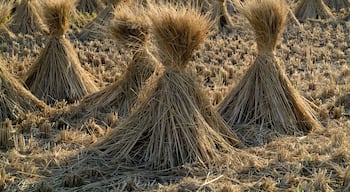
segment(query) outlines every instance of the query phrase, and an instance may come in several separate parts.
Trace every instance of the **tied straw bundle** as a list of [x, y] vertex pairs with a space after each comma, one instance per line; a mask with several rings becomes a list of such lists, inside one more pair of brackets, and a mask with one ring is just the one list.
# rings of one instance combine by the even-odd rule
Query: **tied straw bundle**
[[324, 0], [300, 0], [297, 4], [294, 12], [295, 16], [301, 21], [305, 21], [308, 19], [328, 19], [333, 18], [333, 15], [331, 11], [327, 5], [322, 1]]
[[119, 166], [117, 162], [125, 162], [127, 166], [136, 169], [161, 171], [175, 168], [187, 164], [198, 164], [205, 167], [221, 166], [226, 153], [230, 153], [235, 164], [240, 166], [241, 162], [232, 145], [238, 146], [240, 143], [221, 118], [212, 108], [208, 99], [195, 82], [191, 75], [187, 74], [185, 69], [193, 52], [206, 37], [210, 26], [207, 17], [202, 16], [196, 11], [192, 9], [180, 8], [159, 5], [159, 7], [152, 7], [149, 14], [152, 25], [152, 30], [159, 49], [161, 59], [164, 66], [156, 69], [157, 71], [147, 83], [139, 102], [140, 103], [130, 116], [125, 119], [107, 136], [89, 150], [97, 154], [93, 156], [111, 160], [110, 165]]
[[38, 2], [38, 0], [18, 0], [15, 4], [15, 11], [11, 22], [10, 29], [11, 29], [13, 33], [18, 34], [20, 33], [25, 34], [46, 33], [48, 32], [47, 28], [43, 22], [41, 17], [42, 13], [42, 10]]
[[69, 26], [68, 19], [70, 12], [74, 5], [73, 1], [67, 0], [51, 0], [46, 2], [44, 11], [45, 20], [50, 32], [49, 38], [37, 61], [32, 65], [28, 72], [25, 82], [33, 94], [44, 101], [49, 104], [53, 104], [57, 101], [65, 100], [69, 103], [73, 103], [88, 94], [97, 91], [96, 87], [91, 77], [81, 66], [77, 55], [69, 40], [66, 39], [64, 35]]
[[254, 31], [256, 39], [258, 51], [258, 56], [239, 83], [225, 99], [218, 105], [218, 111], [244, 142], [249, 145], [262, 145], [270, 141], [275, 137], [282, 135], [302, 135], [320, 127], [319, 123], [315, 118], [312, 110], [305, 98], [300, 95], [289, 80], [276, 58], [274, 53], [278, 42], [284, 29], [288, 11], [287, 6], [283, 0], [252, 0], [247, 2], [242, 10], [242, 12], [251, 25]]

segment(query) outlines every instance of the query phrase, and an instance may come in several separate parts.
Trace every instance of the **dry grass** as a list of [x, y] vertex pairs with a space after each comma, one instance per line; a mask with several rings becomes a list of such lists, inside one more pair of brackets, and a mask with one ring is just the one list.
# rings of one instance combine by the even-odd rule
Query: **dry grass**
[[2, 2], [0, 5], [0, 10], [2, 14], [0, 17], [0, 39], [4, 40], [8, 40], [15, 39], [15, 35], [8, 29], [8, 24], [10, 21], [10, 14], [12, 7], [12, 3], [10, 2], [11, 3]]
[[37, 0], [20, 0], [15, 2], [15, 10], [10, 27], [11, 31], [15, 33], [16, 34], [20, 33], [25, 34], [46, 33], [47, 29], [42, 20], [41, 15], [42, 15], [41, 8]]
[[301, 21], [304, 21], [308, 19], [332, 19], [334, 18], [332, 13], [328, 6], [322, 1], [324, 0], [299, 0], [297, 4], [295, 10], [295, 14], [297, 18]]
[[134, 7], [130, 8], [123, 7], [122, 9], [115, 9], [115, 16], [107, 30], [111, 38], [115, 39], [118, 44], [129, 48], [132, 55], [125, 73], [120, 79], [99, 91], [84, 98], [77, 107], [74, 107], [68, 111], [66, 116], [73, 122], [75, 118], [80, 121], [92, 117], [98, 119], [103, 122], [108, 122], [107, 117], [111, 114], [116, 113], [118, 118], [127, 116], [134, 105], [137, 99], [139, 93], [148, 78], [150, 77], [154, 70], [154, 65], [157, 61], [148, 49], [149, 39], [149, 23], [144, 19], [146, 16], [141, 8]]
[[269, 0], [264, 1], [254, 0], [244, 5], [243, 13], [253, 28], [257, 42], [258, 56], [239, 83], [233, 89], [218, 107], [219, 112], [245, 143], [249, 145], [262, 145], [281, 135], [301, 135], [320, 128], [319, 122], [315, 119], [313, 111], [306, 101], [293, 86], [275, 57], [275, 53], [276, 47], [284, 29], [288, 11], [284, 0], [275, 1]]
[[92, 78], [81, 66], [77, 55], [69, 40], [63, 37], [69, 26], [69, 22], [68, 19], [70, 12], [74, 5], [72, 1], [64, 0], [59, 1], [51, 1], [46, 4], [44, 14], [46, 23], [50, 31], [50, 36], [44, 48], [41, 52], [39, 57], [29, 70], [25, 82], [33, 94], [39, 98], [50, 104], [53, 104], [57, 101], [65, 100], [69, 103], [72, 103], [80, 99], [89, 93], [96, 91], [96, 87]]

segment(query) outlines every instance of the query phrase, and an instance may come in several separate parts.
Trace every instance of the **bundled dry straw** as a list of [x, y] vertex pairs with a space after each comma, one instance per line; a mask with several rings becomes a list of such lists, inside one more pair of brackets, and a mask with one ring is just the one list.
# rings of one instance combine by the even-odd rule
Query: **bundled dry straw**
[[96, 13], [100, 12], [100, 11], [103, 7], [104, 6], [101, 0], [79, 0], [79, 2], [77, 6], [77, 10], [82, 12], [84, 13], [88, 13], [93, 14], [91, 13]]
[[193, 52], [206, 37], [210, 26], [206, 17], [202, 16], [196, 11], [192, 9], [178, 8], [178, 9], [166, 6], [160, 6], [156, 8], [152, 7], [150, 13], [153, 34], [158, 45], [160, 56], [164, 66], [156, 69], [159, 74], [155, 74], [147, 83], [147, 87], [144, 91], [140, 103], [133, 113], [121, 122], [109, 135], [94, 146], [91, 150], [101, 158], [108, 159], [112, 161], [109, 165], [119, 166], [117, 162], [125, 162], [129, 167], [150, 170], [157, 170], [172, 169], [187, 164], [198, 164], [205, 167], [221, 166], [226, 153], [231, 153], [233, 164], [240, 165], [240, 161], [231, 145], [239, 145], [240, 143], [219, 115], [213, 110], [208, 99], [195, 82], [191, 75], [187, 74], [185, 69]]
[[25, 82], [34, 95], [52, 105], [57, 100], [65, 100], [70, 103], [80, 99], [89, 93], [96, 91], [96, 88], [93, 81], [80, 65], [78, 57], [70, 42], [66, 39], [64, 35], [69, 26], [68, 19], [70, 12], [74, 5], [70, 0], [54, 0], [46, 2], [44, 11], [45, 20], [50, 32], [50, 36], [37, 61], [30, 68]]
[[104, 37], [103, 33], [101, 33], [105, 27], [109, 25], [110, 21], [113, 19], [114, 15], [114, 9], [118, 6], [125, 5], [126, 7], [129, 3], [130, 5], [131, 0], [109, 0], [109, 2], [105, 8], [100, 12], [99, 13], [95, 19], [86, 25], [82, 31], [78, 34], [78, 39], [82, 41], [98, 39], [103, 39]]
[[47, 29], [42, 20], [41, 15], [41, 8], [39, 5], [37, 0], [18, 0], [15, 4], [15, 13], [14, 13], [10, 27], [13, 33], [17, 34], [20, 33], [25, 34], [46, 33]]
[[10, 20], [10, 13], [12, 8], [12, 4], [11, 2], [5, 3], [6, 2], [1, 2], [0, 5], [0, 13], [1, 11], [0, 20], [0, 40], [11, 40], [16, 38], [14, 34], [8, 29], [7, 25]]
[[295, 9], [295, 15], [300, 21], [304, 21], [310, 18], [311, 19], [329, 19], [333, 18], [333, 16], [330, 9], [329, 8], [323, 1], [324, 0], [300, 0], [297, 4], [296, 8]]
[[288, 12], [287, 6], [283, 0], [252, 0], [247, 2], [242, 12], [249, 21], [254, 30], [258, 49], [258, 56], [255, 61], [250, 67], [243, 78], [233, 90], [223, 101], [218, 107], [219, 112], [240, 137], [243, 140], [250, 145], [261, 145], [280, 135], [302, 135], [320, 127], [319, 123], [314, 117], [313, 112], [308, 103], [295, 89], [279, 64], [274, 54], [277, 43], [281, 37], [285, 24]]
[[4, 64], [0, 63], [0, 122], [8, 118], [12, 120], [17, 120], [18, 115], [39, 110], [44, 111], [47, 107], [44, 102], [41, 101], [31, 94], [28, 90], [23, 87], [24, 86], [8, 72]]
[[154, 63], [156, 62], [152, 55], [148, 50], [149, 32], [149, 24], [141, 7], [120, 7], [115, 10], [115, 16], [107, 30], [112, 38], [116, 40], [119, 45], [123, 45], [128, 47], [131, 49], [133, 56], [124, 75], [119, 80], [99, 91], [84, 98], [77, 107], [74, 107], [66, 114], [72, 120], [77, 119], [82, 120], [91, 117], [104, 121], [106, 116], [111, 113], [116, 113], [120, 117], [125, 117], [134, 105], [137, 99], [139, 93], [144, 84], [154, 71]]

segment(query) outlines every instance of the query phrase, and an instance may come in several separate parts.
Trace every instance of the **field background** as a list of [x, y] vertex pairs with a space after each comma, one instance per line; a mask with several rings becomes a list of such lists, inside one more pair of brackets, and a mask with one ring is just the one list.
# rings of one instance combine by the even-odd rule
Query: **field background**
[[[246, 162], [246, 166], [239, 171], [227, 170], [213, 173], [209, 170], [201, 176], [180, 178], [172, 183], [160, 183], [156, 180], [152, 183], [145, 184], [132, 177], [125, 184], [125, 190], [188, 191], [350, 191], [350, 49], [350, 22], [339, 19], [334, 20], [311, 20], [301, 24], [291, 19], [278, 46], [276, 55], [296, 89], [314, 104], [320, 120], [325, 130], [302, 137], [286, 137], [280, 138], [264, 146], [243, 149], [243, 152], [253, 154], [260, 158], [261, 162]], [[0, 191], [34, 191], [45, 188], [47, 178], [55, 174], [57, 169], [64, 169], [72, 158], [79, 158], [79, 152], [89, 146], [108, 133], [110, 128], [97, 125], [91, 120], [78, 127], [61, 127], [56, 123], [48, 122], [46, 117], [34, 113], [23, 115], [23, 121], [13, 126], [12, 139], [14, 147], [0, 150]], [[255, 46], [254, 35], [249, 25], [242, 15], [236, 14], [231, 16], [234, 24], [231, 32], [214, 33], [195, 53], [188, 69], [196, 73], [197, 79], [209, 95], [214, 106], [218, 104], [242, 77], [255, 58], [257, 50]], [[92, 20], [95, 15], [75, 15], [71, 20], [71, 28], [66, 36], [70, 39], [84, 68], [96, 77], [100, 88], [118, 80], [125, 70], [131, 55], [110, 39], [81, 42], [75, 39], [77, 34], [85, 24]], [[7, 65], [11, 73], [21, 80], [37, 57], [45, 43], [46, 37], [42, 35], [20, 35], [16, 40], [2, 39], [0, 44], [1, 58]], [[55, 186], [53, 191], [80, 190], [77, 188], [64, 188], [63, 183], [65, 178], [62, 174], [62, 181]], [[338, 19], [350, 14], [349, 9], [333, 13]], [[43, 136], [43, 127], [49, 124], [48, 134]], [[57, 108], [68, 107], [62, 102], [56, 104]], [[82, 180], [83, 183], [91, 182]]]

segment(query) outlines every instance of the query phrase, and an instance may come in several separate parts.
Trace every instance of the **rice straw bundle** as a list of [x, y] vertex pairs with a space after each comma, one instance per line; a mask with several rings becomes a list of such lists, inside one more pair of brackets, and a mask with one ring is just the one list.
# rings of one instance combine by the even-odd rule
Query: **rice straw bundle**
[[325, 0], [324, 2], [329, 8], [334, 9], [337, 11], [338, 11], [344, 8], [349, 8], [350, 6], [350, 1], [348, 0]]
[[90, 13], [90, 14], [94, 13], [98, 13], [103, 7], [104, 6], [101, 0], [79, 0], [79, 2], [77, 6], [77, 10], [82, 12], [85, 13]]
[[152, 23], [152, 30], [158, 45], [164, 68], [156, 68], [158, 74], [153, 75], [144, 90], [140, 103], [130, 116], [125, 119], [105, 138], [98, 143], [90, 150], [97, 153], [100, 158], [109, 159], [113, 162], [108, 165], [124, 162], [130, 167], [151, 170], [158, 170], [171, 169], [189, 163], [196, 163], [206, 167], [219, 166], [223, 159], [223, 155], [231, 151], [235, 164], [241, 164], [240, 160], [235, 156], [234, 150], [227, 141], [228, 140], [234, 145], [239, 145], [239, 141], [211, 106], [209, 100], [204, 93], [200, 90], [198, 85], [190, 75], [186, 74], [185, 69], [193, 52], [206, 37], [210, 26], [207, 18], [192, 9], [178, 8], [178, 9], [163, 5], [156, 8], [152, 7], [149, 15]]
[[283, 0], [252, 0], [247, 2], [242, 12], [249, 21], [254, 30], [258, 49], [258, 56], [255, 61], [250, 67], [243, 78], [227, 97], [219, 104], [218, 109], [219, 112], [240, 137], [243, 140], [250, 145], [261, 145], [280, 135], [302, 135], [320, 127], [319, 123], [314, 117], [312, 110], [305, 99], [294, 88], [274, 55], [277, 43], [281, 37], [286, 20], [288, 12], [287, 6]]
[[80, 99], [89, 93], [96, 91], [96, 88], [92, 79], [83, 69], [80, 65], [79, 59], [70, 42], [66, 39], [64, 35], [69, 26], [68, 19], [70, 12], [74, 5], [72, 1], [66, 0], [50, 0], [45, 6], [45, 13], [44, 11], [45, 20], [50, 32], [50, 36], [37, 61], [30, 68], [25, 82], [33, 94], [39, 98], [45, 100], [47, 103], [52, 104], [57, 100], [66, 100], [69, 104]]
[[226, 6], [227, 4], [227, 0], [214, 0], [212, 3], [212, 20], [215, 21], [217, 29], [222, 32], [225, 28], [228, 30], [229, 30], [233, 27], [233, 23], [232, 22]]
[[19, 114], [30, 112], [38, 110], [42, 110], [48, 109], [44, 102], [41, 101], [31, 94], [28, 90], [24, 88], [22, 84], [9, 73], [3, 63], [0, 63], [0, 122], [8, 118], [15, 121]]
[[100, 120], [105, 120], [106, 115], [113, 112], [118, 114], [121, 117], [125, 117], [133, 106], [143, 85], [153, 72], [155, 60], [148, 49], [149, 33], [149, 25], [141, 8], [133, 7], [134, 8], [125, 7], [121, 7], [115, 10], [115, 17], [112, 21], [108, 31], [111, 37], [116, 40], [119, 45], [127, 46], [131, 49], [133, 56], [123, 77], [105, 88], [84, 98], [77, 107], [74, 107], [69, 111], [67, 116], [72, 120], [75, 119], [83, 120], [89, 117], [94, 117]]
[[82, 41], [98, 39], [103, 39], [103, 33], [100, 32], [104, 29], [104, 27], [108, 26], [110, 21], [113, 19], [114, 15], [114, 9], [119, 5], [125, 5], [129, 4], [132, 0], [109, 0], [109, 4], [100, 12], [99, 13], [95, 19], [89, 23], [87, 25], [78, 35], [78, 39]]
[[300, 0], [297, 5], [295, 11], [295, 15], [300, 21], [304, 21], [308, 19], [308, 18], [315, 19], [326, 19], [333, 18], [331, 11], [323, 1], [324, 0]]
[[10, 19], [9, 20], [11, 10], [12, 8], [12, 3], [10, 2], [7, 3], [3, 2], [1, 3], [0, 4], [0, 13], [1, 11], [0, 20], [0, 39], [3, 40], [11, 40], [16, 38], [14, 34], [8, 29], [7, 25]]
[[43, 33], [47, 33], [47, 29], [42, 20], [41, 15], [41, 7], [39, 7], [37, 0], [18, 0], [15, 4], [15, 10], [10, 27], [13, 33], [18, 34], [18, 33], [27, 34]]

